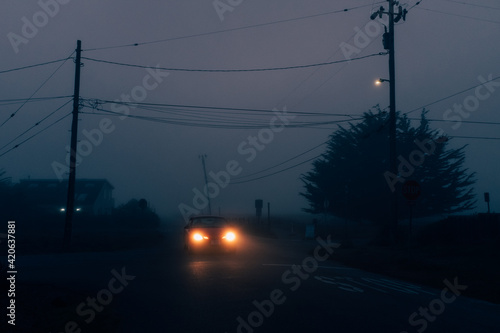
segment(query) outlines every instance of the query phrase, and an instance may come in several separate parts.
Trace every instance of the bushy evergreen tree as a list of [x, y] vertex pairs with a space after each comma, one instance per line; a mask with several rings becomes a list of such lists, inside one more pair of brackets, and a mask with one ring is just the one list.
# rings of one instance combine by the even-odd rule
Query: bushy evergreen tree
[[405, 180], [415, 180], [421, 185], [421, 194], [416, 203], [414, 214], [421, 217], [467, 210], [474, 207], [475, 201], [472, 186], [475, 182], [474, 174], [464, 167], [465, 155], [465, 146], [455, 149], [448, 148], [449, 141], [437, 131], [431, 129], [424, 109], [418, 126], [414, 127], [406, 116], [397, 115], [397, 154], [398, 174], [391, 174], [389, 163], [389, 115], [377, 108], [364, 114], [362, 121], [356, 124], [350, 124], [347, 128], [341, 127], [330, 136], [325, 153], [313, 163], [312, 170], [301, 176], [306, 190], [300, 194], [308, 200], [310, 207], [303, 210], [312, 213], [326, 213], [353, 220], [369, 220], [380, 223], [388, 222], [392, 191], [398, 191], [398, 214], [401, 219], [409, 212], [406, 200], [401, 194], [401, 187]]

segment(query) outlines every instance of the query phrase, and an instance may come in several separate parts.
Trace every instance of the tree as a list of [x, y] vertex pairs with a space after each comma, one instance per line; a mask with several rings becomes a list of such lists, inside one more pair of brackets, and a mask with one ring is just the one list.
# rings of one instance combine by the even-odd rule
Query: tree
[[[465, 159], [465, 146], [455, 149], [448, 149], [449, 140], [436, 131], [430, 129], [425, 110], [422, 111], [420, 122], [417, 127], [412, 127], [411, 121], [405, 116], [397, 115], [397, 129], [398, 175], [389, 172], [389, 143], [388, 114], [377, 108], [365, 113], [361, 122], [356, 124], [350, 124], [347, 128], [341, 127], [330, 136], [325, 153], [318, 159], [314, 161], [312, 170], [301, 176], [306, 190], [300, 194], [308, 200], [310, 207], [303, 210], [312, 213], [327, 213], [352, 220], [369, 220], [380, 223], [389, 222], [391, 191], [401, 192], [401, 186], [404, 181], [410, 179], [418, 181], [422, 191], [413, 214], [419, 217], [458, 212], [473, 208], [475, 203], [472, 186], [475, 182], [474, 173], [463, 167]], [[408, 211], [405, 198], [398, 194], [398, 216], [403, 217]]]
[[148, 204], [146, 199], [143, 198], [138, 201], [138, 207], [143, 211], [144, 211], [148, 208]]
[[121, 205], [117, 208], [115, 210], [113, 214], [115, 219], [120, 225], [125, 226], [148, 228], [158, 228], [160, 221], [160, 219], [156, 213], [149, 207], [146, 199], [142, 199], [138, 200], [134, 199], [130, 199], [126, 204]]

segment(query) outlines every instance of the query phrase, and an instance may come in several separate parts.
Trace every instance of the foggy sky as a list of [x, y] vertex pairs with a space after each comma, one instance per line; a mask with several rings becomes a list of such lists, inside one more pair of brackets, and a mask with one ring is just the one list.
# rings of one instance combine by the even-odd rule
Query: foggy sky
[[[366, 28], [372, 9], [381, 5], [372, 0], [340, 1], [313, 0], [233, 1], [232, 11], [224, 12], [222, 22], [211, 1], [154, 1], [110, 0], [62, 1], [44, 23], [16, 51], [8, 37], [10, 32], [21, 36], [26, 19], [31, 22], [42, 9], [37, 1], [4, 0], [0, 3], [1, 59], [0, 71], [68, 57], [74, 50], [79, 38], [84, 50], [192, 35], [336, 11], [361, 5], [370, 5], [360, 9], [265, 26], [132, 47], [116, 48], [82, 52], [84, 57], [151, 66], [206, 69], [283, 67], [346, 59], [339, 47], [343, 42], [355, 47], [355, 33]], [[102, 119], [109, 118], [113, 128], [81, 163], [77, 170], [77, 178], [107, 178], [114, 186], [117, 205], [133, 198], [146, 198], [161, 213], [168, 213], [180, 218], [178, 207], [181, 203], [192, 206], [193, 188], [203, 189], [204, 183], [200, 154], [207, 154], [207, 173], [225, 170], [229, 161], [238, 162], [238, 177], [257, 172], [280, 163], [326, 141], [336, 126], [331, 125], [320, 128], [286, 128], [280, 131], [249, 162], [250, 153], [242, 154], [237, 148], [271, 123], [273, 113], [256, 117], [263, 128], [243, 129], [215, 129], [148, 122], [129, 118], [82, 114], [79, 123], [79, 139], [84, 140], [83, 132], [99, 128]], [[389, 85], [373, 86], [376, 78], [388, 78], [388, 56], [381, 56], [348, 63], [303, 69], [248, 73], [207, 73], [170, 71], [169, 75], [147, 81], [152, 86], [143, 102], [154, 103], [260, 109], [359, 115], [378, 103], [383, 109], [389, 105]], [[500, 9], [498, 2], [493, 0], [465, 1], [476, 5], [467, 5], [445, 0], [424, 1], [407, 14], [407, 21], [396, 26], [397, 109], [405, 113], [480, 83], [478, 77], [500, 76]], [[308, 204], [298, 194], [303, 190], [299, 175], [311, 169], [311, 162], [257, 181], [227, 186], [212, 200], [213, 211], [225, 213], [254, 213], [253, 201], [258, 198], [271, 203], [273, 213], [297, 213]], [[0, 166], [13, 181], [28, 178], [56, 178], [52, 165], [54, 161], [64, 163], [70, 136], [71, 116], [0, 158]], [[143, 86], [145, 76], [152, 74], [144, 69], [123, 67], [83, 60], [81, 76], [81, 97], [93, 99], [118, 100], [138, 86]], [[452, 139], [451, 148], [468, 144], [466, 167], [477, 173], [478, 211], [485, 211], [482, 192], [490, 191], [492, 211], [498, 211], [500, 204], [500, 180], [497, 164], [500, 160], [500, 140]], [[61, 63], [49, 65], [0, 75], [0, 100], [30, 97]], [[0, 129], [0, 147], [10, 141], [71, 98], [53, 101], [28, 103]], [[74, 64], [70, 59], [33, 97], [73, 95]], [[431, 122], [433, 128], [441, 128], [451, 136], [474, 136], [499, 137], [498, 125], [457, 124], [450, 122]], [[464, 121], [500, 122], [500, 88], [495, 88]], [[430, 106], [429, 118], [442, 120], [447, 110], [474, 94], [472, 90]], [[0, 151], [1, 153], [71, 111], [71, 102], [35, 129]], [[363, 56], [384, 51], [379, 34], [351, 57]], [[299, 163], [322, 153], [320, 148], [254, 177], [261, 176]], [[0, 124], [21, 105], [0, 105]], [[417, 1], [401, 1], [411, 7]], [[298, 116], [289, 123], [302, 122]], [[140, 114], [141, 110], [131, 110], [132, 114]], [[410, 114], [418, 118], [420, 110]]]

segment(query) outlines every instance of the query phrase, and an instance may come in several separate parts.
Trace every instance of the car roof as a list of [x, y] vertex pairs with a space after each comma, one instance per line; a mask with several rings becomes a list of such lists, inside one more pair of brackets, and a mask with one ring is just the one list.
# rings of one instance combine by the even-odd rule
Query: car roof
[[226, 219], [225, 217], [214, 215], [199, 215], [195, 216], [191, 216], [190, 219], [190, 220], [194, 219], [209, 218], [213, 218]]

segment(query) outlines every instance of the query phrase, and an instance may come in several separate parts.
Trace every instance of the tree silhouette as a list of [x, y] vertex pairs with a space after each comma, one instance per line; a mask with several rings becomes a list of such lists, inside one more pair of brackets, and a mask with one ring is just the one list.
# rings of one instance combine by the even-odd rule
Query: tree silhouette
[[[310, 207], [303, 210], [312, 213], [326, 213], [353, 220], [368, 220], [380, 223], [388, 222], [392, 190], [401, 193], [401, 186], [405, 180], [416, 180], [421, 185], [421, 194], [416, 203], [414, 215], [419, 217], [463, 211], [473, 208], [475, 201], [472, 186], [475, 181], [473, 173], [463, 167], [465, 159], [465, 146], [455, 149], [448, 149], [448, 140], [436, 131], [430, 129], [426, 115], [427, 111], [423, 110], [419, 125], [415, 128], [406, 116], [397, 115], [397, 131], [398, 175], [389, 172], [389, 137], [388, 114], [377, 108], [365, 113], [361, 122], [356, 124], [350, 124], [347, 128], [341, 127], [330, 136], [326, 152], [318, 159], [314, 161], [312, 170], [301, 176], [306, 190], [300, 194], [308, 200]], [[403, 196], [398, 194], [398, 217], [404, 217], [408, 211], [406, 200]]]
[[148, 204], [146, 199], [143, 198], [138, 201], [138, 205], [141, 210], [144, 211], [148, 208]]
[[159, 216], [149, 207], [146, 199], [131, 199], [125, 204], [121, 205], [115, 209], [113, 215], [118, 224], [125, 226], [148, 228], [155, 228], [159, 226], [160, 220]]

